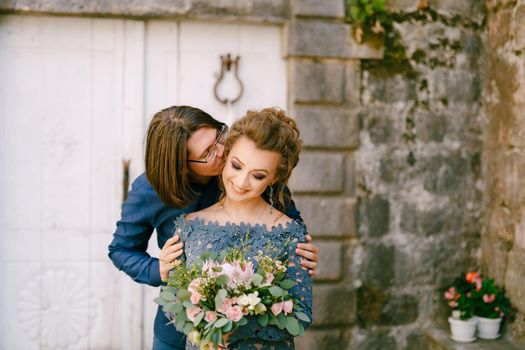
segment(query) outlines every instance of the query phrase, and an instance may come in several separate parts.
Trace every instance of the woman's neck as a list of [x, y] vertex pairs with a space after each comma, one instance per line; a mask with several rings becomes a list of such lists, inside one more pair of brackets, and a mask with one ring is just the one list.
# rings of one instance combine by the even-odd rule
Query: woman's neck
[[219, 202], [223, 210], [229, 221], [236, 222], [253, 222], [258, 223], [267, 211], [268, 204], [260, 197], [255, 198], [252, 200], [245, 202], [237, 202], [231, 201], [226, 197]]

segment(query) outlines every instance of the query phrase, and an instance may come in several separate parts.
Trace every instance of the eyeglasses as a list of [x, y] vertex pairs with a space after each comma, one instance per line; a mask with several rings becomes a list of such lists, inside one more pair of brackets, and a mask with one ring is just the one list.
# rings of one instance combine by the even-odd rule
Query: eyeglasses
[[217, 135], [215, 141], [213, 145], [209, 147], [209, 151], [208, 152], [204, 157], [203, 159], [199, 160], [188, 160], [188, 162], [201, 163], [212, 163], [215, 159], [217, 155], [218, 151], [217, 148], [217, 144], [219, 144], [223, 145], [225, 140], [226, 133], [228, 129], [228, 127], [227, 126], [223, 124], [220, 129], [217, 130]]

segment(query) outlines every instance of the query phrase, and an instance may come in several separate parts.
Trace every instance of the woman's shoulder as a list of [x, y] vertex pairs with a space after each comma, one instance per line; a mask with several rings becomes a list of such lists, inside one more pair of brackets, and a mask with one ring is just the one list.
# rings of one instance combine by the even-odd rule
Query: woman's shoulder
[[216, 216], [218, 209], [218, 204], [216, 203], [204, 209], [195, 212], [189, 213], [184, 216], [187, 222], [188, 221], [192, 221], [198, 219], [205, 221], [203, 222], [208, 222], [213, 220]]

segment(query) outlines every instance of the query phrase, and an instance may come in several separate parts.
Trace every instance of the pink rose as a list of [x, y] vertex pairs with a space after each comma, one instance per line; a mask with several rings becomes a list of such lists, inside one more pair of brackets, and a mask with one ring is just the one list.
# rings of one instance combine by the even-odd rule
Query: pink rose
[[227, 312], [228, 308], [232, 307], [233, 303], [231, 299], [224, 299], [224, 300], [221, 306], [218, 311], [224, 314]]
[[283, 308], [283, 302], [279, 302], [272, 305], [271, 308], [272, 313], [276, 316], [282, 312]]
[[456, 291], [454, 287], [450, 287], [444, 294], [444, 297], [448, 300], [454, 300], [456, 295]]
[[205, 318], [206, 322], [210, 323], [215, 321], [217, 318], [217, 316], [215, 312], [213, 311], [207, 311], [205, 315]]
[[226, 317], [234, 322], [238, 322], [243, 316], [243, 311], [241, 307], [237, 305], [238, 306], [233, 306], [228, 308], [226, 312]]
[[193, 307], [195, 308], [190, 308], [186, 310], [186, 312], [187, 316], [190, 321], [194, 322], [195, 319], [198, 314], [202, 311], [201, 308], [197, 307]]
[[201, 299], [201, 295], [199, 293], [195, 292], [191, 294], [190, 299], [191, 303], [195, 305], [197, 305]]
[[284, 301], [283, 306], [283, 312], [287, 315], [292, 312], [293, 306], [293, 301], [291, 300], [287, 300], [289, 301]]

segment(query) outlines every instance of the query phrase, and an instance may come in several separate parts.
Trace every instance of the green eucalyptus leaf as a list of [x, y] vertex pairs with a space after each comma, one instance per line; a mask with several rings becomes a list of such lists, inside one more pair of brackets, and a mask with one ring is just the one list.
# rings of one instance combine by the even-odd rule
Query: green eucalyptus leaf
[[285, 313], [281, 313], [277, 316], [278, 324], [278, 328], [280, 329], [284, 329], [286, 327], [287, 321], [287, 317], [283, 314]]
[[260, 274], [256, 273], [252, 276], [251, 282], [256, 286], [260, 286], [263, 280], [263, 278]]
[[305, 313], [301, 312], [296, 312], [294, 313], [297, 318], [305, 322], [310, 322], [310, 319]]
[[223, 327], [222, 328], [222, 332], [225, 333], [230, 332], [232, 330], [233, 326], [233, 321], [229, 320], [228, 319], [228, 323]]
[[297, 284], [296, 283], [296, 282], [290, 279], [286, 279], [282, 281], [279, 284], [282, 288], [286, 290], [290, 289]]
[[277, 286], [272, 286], [269, 290], [272, 296], [277, 297], [279, 297], [283, 295], [283, 289]]
[[182, 289], [178, 291], [177, 296], [180, 301], [185, 301], [190, 299], [191, 294], [188, 290]]
[[298, 336], [300, 332], [299, 323], [297, 319], [293, 317], [287, 317], [286, 320], [287, 320], [286, 324], [286, 328], [289, 333], [294, 336]]
[[196, 326], [200, 323], [204, 316], [204, 311], [201, 311], [195, 318], [193, 323], [194, 323], [195, 327]]
[[215, 329], [216, 328], [220, 328], [224, 326], [228, 323], [229, 320], [226, 318], [222, 318], [218, 319], [214, 324]]
[[193, 323], [190, 322], [186, 322], [183, 329], [183, 333], [187, 335], [194, 329], [194, 327]]
[[226, 275], [220, 275], [216, 280], [216, 284], [219, 286], [223, 286], [223, 285], [227, 284], [228, 280], [228, 276]]
[[265, 314], [259, 315], [258, 318], [258, 322], [260, 326], [265, 327], [267, 326], [269, 320], [269, 316], [266, 312]]
[[167, 301], [174, 301], [176, 300], [176, 296], [172, 293], [168, 291], [163, 291], [160, 293], [160, 297]]
[[244, 317], [238, 322], [238, 326], [243, 326], [247, 324], [248, 322], [247, 318], [245, 317]]

